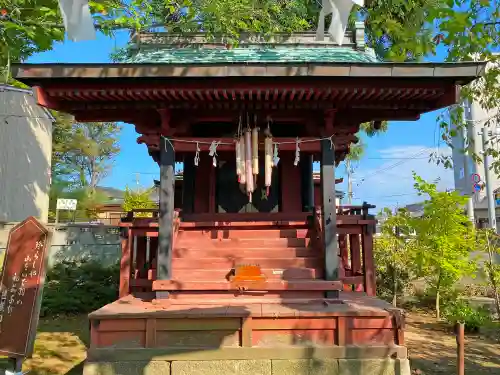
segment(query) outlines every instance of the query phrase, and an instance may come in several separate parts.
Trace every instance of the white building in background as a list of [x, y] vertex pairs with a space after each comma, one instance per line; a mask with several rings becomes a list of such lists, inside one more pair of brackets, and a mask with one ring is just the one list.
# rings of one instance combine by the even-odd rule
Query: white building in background
[[[491, 110], [485, 110], [477, 100], [473, 102], [465, 104], [464, 109], [465, 119], [468, 125], [468, 135], [471, 145], [471, 150], [477, 155], [482, 155], [482, 138], [480, 134], [484, 128], [492, 131], [496, 128], [500, 127], [500, 102], [497, 107]], [[483, 182], [485, 181], [485, 174], [483, 162], [474, 160], [471, 156], [465, 155], [462, 151], [464, 148], [464, 138], [460, 135], [453, 138], [453, 145], [452, 156], [454, 172], [455, 189], [460, 191], [464, 194], [471, 194], [473, 189], [472, 174], [478, 174]], [[488, 221], [488, 208], [486, 194], [486, 188], [481, 191], [473, 194], [474, 211], [476, 222], [480, 224]], [[491, 177], [491, 182], [495, 191], [500, 189], [500, 180], [499, 176], [492, 170]], [[493, 136], [494, 143], [491, 145], [500, 151], [500, 138], [495, 140]], [[499, 223], [500, 213], [500, 200], [496, 206], [497, 223]], [[467, 162], [469, 167], [469, 176], [465, 176], [465, 162]], [[481, 80], [478, 80], [477, 84], [481, 84]], [[491, 69], [491, 64], [486, 67]]]
[[32, 215], [45, 223], [48, 219], [52, 140], [52, 126], [54, 119], [48, 110], [37, 105], [31, 91], [0, 84], [0, 223], [21, 221]]

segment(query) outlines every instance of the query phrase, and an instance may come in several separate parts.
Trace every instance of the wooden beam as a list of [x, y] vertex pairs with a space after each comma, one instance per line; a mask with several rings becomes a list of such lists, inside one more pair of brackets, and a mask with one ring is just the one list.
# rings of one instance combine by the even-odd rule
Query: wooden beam
[[[321, 141], [321, 157], [320, 170], [322, 202], [322, 228], [324, 249], [325, 275], [326, 280], [337, 280], [340, 261], [338, 254], [338, 246], [336, 224], [336, 201], [334, 185], [335, 187], [335, 147], [332, 147], [331, 142], [327, 139]], [[326, 296], [332, 298], [338, 297], [337, 295], [329, 296], [330, 291]]]
[[[196, 143], [197, 141], [201, 152], [209, 152], [210, 143], [214, 140], [220, 142], [216, 151], [234, 151], [235, 147], [233, 138], [214, 138], [184, 137], [172, 137], [171, 140], [176, 152], [190, 152], [192, 153], [196, 151]], [[332, 140], [337, 151], [352, 143], [356, 143], [358, 139], [354, 134], [334, 136]], [[300, 139], [307, 142], [301, 143], [300, 148], [302, 152], [320, 152], [321, 148], [319, 140], [312, 142], [311, 141], [319, 138], [312, 138], [309, 137]], [[295, 151], [295, 138], [274, 138], [273, 141], [277, 143], [283, 143], [278, 146], [279, 151]], [[159, 134], [151, 134], [149, 135], [144, 135], [138, 138], [138, 143], [145, 143], [151, 146], [159, 145]], [[263, 143], [259, 146], [263, 151]], [[331, 141], [327, 140], [329, 146]], [[328, 136], [333, 135], [328, 133]]]
[[39, 86], [33, 86], [33, 94], [37, 104], [43, 107], [56, 110], [61, 108], [60, 102], [49, 95], [46, 90]]
[[160, 144], [160, 189], [159, 196], [160, 200], [159, 211], [159, 246], [157, 260], [157, 276], [158, 280], [170, 280], [172, 276], [172, 266], [173, 234], [174, 204], [175, 169], [175, 152], [172, 144], [167, 139], [162, 137]]
[[171, 126], [171, 111], [165, 108], [161, 108], [157, 110], [160, 115], [161, 119], [161, 130], [160, 134], [166, 136], [169, 134]]
[[[281, 90], [304, 90], [308, 91], [313, 90], [342, 90], [346, 89], [355, 90], [370, 89], [374, 88], [383, 91], [402, 89], [439, 89], [444, 90], [452, 85], [448, 82], [433, 78], [427, 79], [420, 77], [410, 80], [389, 80], [385, 77], [375, 77], [371, 78], [365, 77], [357, 79], [350, 77], [343, 78], [339, 77], [323, 77], [315, 81], [306, 77], [302, 77], [291, 80], [290, 77], [268, 77], [262, 78], [254, 77], [251, 81], [238, 79], [232, 80], [225, 78], [214, 80], [206, 80], [196, 79], [188, 81], [184, 79], [172, 79], [153, 82], [145, 80], [133, 82], [123, 82], [106, 83], [105, 90], [127, 90], [131, 91], [158, 90], [162, 93], [166, 90], [173, 91], [177, 90], [185, 92], [189, 90], [208, 90], [212, 92], [216, 89], [233, 91]], [[48, 83], [43, 87], [51, 92], [60, 93], [66, 91], [73, 91], [77, 88], [81, 91], [92, 90], [103, 91], [103, 82], [90, 83], [82, 81], [66, 83]]]

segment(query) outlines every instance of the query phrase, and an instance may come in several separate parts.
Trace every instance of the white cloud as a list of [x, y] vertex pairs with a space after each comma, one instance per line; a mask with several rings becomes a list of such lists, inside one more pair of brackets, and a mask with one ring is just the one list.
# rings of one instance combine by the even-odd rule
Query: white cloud
[[414, 188], [413, 171], [422, 178], [430, 182], [437, 180], [438, 190], [454, 188], [453, 171], [435, 163], [435, 161], [429, 161], [430, 153], [437, 152], [441, 155], [451, 156], [451, 149], [444, 147], [438, 149], [415, 145], [404, 147], [399, 146], [380, 150], [379, 154], [381, 159], [391, 159], [372, 169], [363, 168], [363, 160], [360, 164], [360, 168], [355, 171], [353, 189], [355, 198], [354, 203], [365, 201], [374, 204], [379, 208], [386, 206], [390, 207], [399, 206], [420, 201], [424, 198], [417, 195]]

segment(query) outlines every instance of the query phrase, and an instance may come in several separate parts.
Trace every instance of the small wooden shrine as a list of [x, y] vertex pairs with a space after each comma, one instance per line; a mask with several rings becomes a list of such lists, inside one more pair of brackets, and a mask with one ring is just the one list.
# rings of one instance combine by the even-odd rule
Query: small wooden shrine
[[[385, 120], [417, 120], [421, 114], [457, 103], [460, 87], [481, 75], [485, 64], [383, 63], [365, 48], [363, 26], [357, 25], [355, 30], [347, 33], [342, 48], [327, 40], [318, 42], [313, 34], [279, 35], [264, 41], [254, 36], [244, 36], [237, 47], [228, 46], [223, 40], [206, 40], [204, 35], [140, 34], [135, 39], [137, 50], [128, 62], [117, 64], [22, 64], [14, 67], [15, 78], [32, 86], [40, 105], [73, 114], [79, 121], [121, 121], [134, 124], [141, 142], [160, 167], [160, 207], [149, 219], [132, 214], [122, 224], [123, 240], [119, 300], [90, 314], [91, 342], [84, 374], [218, 374], [264, 375], [408, 373], [409, 368], [404, 341], [404, 320], [400, 311], [377, 299], [372, 248], [375, 223], [368, 204], [356, 207], [335, 204], [335, 168], [346, 157], [362, 122], [371, 122], [375, 127]], [[312, 168], [314, 160], [320, 162], [320, 191], [316, 194]], [[174, 163], [183, 162], [183, 181], [176, 190]]]

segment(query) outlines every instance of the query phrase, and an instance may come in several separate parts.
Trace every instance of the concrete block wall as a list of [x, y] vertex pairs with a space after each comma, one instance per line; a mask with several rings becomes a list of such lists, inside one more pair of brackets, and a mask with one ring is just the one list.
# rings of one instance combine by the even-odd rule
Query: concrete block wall
[[[57, 226], [49, 225], [53, 232], [52, 246], [51, 248], [49, 266], [57, 262], [65, 260], [76, 260], [84, 258], [90, 258], [98, 261], [105, 265], [114, 264], [120, 259], [121, 253], [121, 245], [119, 233], [119, 227], [113, 226], [82, 224], [66, 224]], [[0, 251], [4, 251], [7, 244], [9, 230], [18, 223], [8, 223], [0, 226]]]

